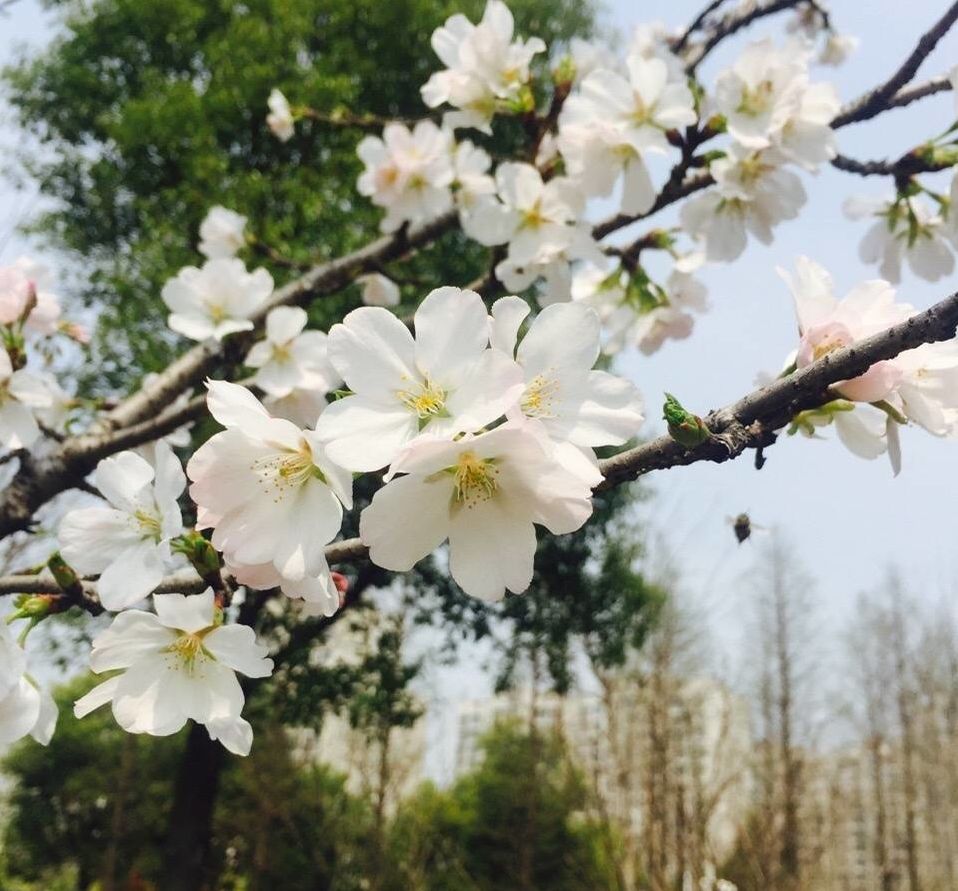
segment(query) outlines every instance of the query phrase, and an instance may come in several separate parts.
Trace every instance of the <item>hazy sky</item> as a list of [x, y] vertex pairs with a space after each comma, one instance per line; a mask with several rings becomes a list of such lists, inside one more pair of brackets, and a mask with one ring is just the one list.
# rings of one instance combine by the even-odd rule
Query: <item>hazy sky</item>
[[[891, 562], [904, 569], [918, 596], [936, 600], [950, 593], [956, 570], [954, 509], [958, 495], [958, 447], [915, 429], [903, 432], [904, 470], [895, 480], [884, 458], [868, 463], [849, 454], [828, 434], [828, 441], [784, 440], [768, 451], [768, 463], [760, 473], [753, 469], [750, 455], [724, 466], [706, 464], [654, 474], [649, 480], [657, 495], [650, 511], [656, 526], [665, 527], [675, 555], [681, 560], [690, 594], [730, 652], [735, 650], [743, 611], [742, 581], [750, 565], [753, 547], [736, 545], [725, 517], [747, 510], [756, 523], [780, 528], [793, 542], [815, 578], [828, 621], [834, 628], [851, 617], [856, 594], [879, 580]], [[861, 179], [826, 168], [818, 177], [803, 177], [810, 199], [799, 220], [779, 226], [772, 247], [751, 243], [743, 259], [733, 265], [708, 267], [702, 277], [710, 289], [711, 311], [697, 321], [695, 334], [687, 342], [669, 343], [653, 358], [627, 354], [621, 366], [642, 388], [648, 407], [647, 435], [661, 432], [660, 407], [666, 389], [700, 412], [729, 403], [752, 388], [757, 372], [776, 370], [796, 339], [790, 296], [775, 271], [805, 253], [831, 270], [840, 292], [877, 273], [860, 262], [856, 250], [865, 226], [842, 219], [840, 206], [847, 194], [882, 194], [889, 185], [878, 178]], [[945, 5], [939, 0], [833, 1], [833, 18], [839, 29], [862, 39], [858, 53], [841, 69], [817, 68], [815, 76], [833, 80], [846, 101], [889, 76]], [[841, 151], [860, 158], [891, 156], [944, 129], [955, 118], [953, 94], [947, 93], [838, 132]], [[607, 21], [626, 36], [638, 22], [660, 19], [672, 25], [687, 21], [703, 1], [619, 0], [607, 4]], [[10, 59], [13, 45], [43, 41], [44, 19], [33, 0], [21, 0], [0, 22], [0, 62]], [[956, 290], [954, 280], [931, 285], [906, 272], [899, 291], [903, 299], [922, 308]], [[781, 15], [718, 51], [701, 70], [707, 84], [747, 40], [769, 32], [781, 34]], [[0, 183], [0, 240], [19, 216], [30, 211], [33, 199]], [[958, 35], [951, 34], [919, 72], [919, 79], [939, 74], [958, 61]], [[459, 669], [454, 687], [462, 694], [481, 693], [486, 682], [474, 672]], [[8, 261], [26, 248], [15, 235], [0, 243], [0, 261]], [[0, 153], [18, 137], [6, 117], [0, 118]], [[730, 674], [737, 674], [735, 659], [725, 664]], [[435, 679], [447, 691], [442, 672]]]

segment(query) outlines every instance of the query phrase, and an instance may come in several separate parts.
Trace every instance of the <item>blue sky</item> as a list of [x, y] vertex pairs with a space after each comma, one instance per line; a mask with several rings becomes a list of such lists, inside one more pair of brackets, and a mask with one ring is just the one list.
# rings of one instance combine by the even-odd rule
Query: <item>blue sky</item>
[[[726, 655], [736, 651], [744, 606], [743, 582], [755, 548], [736, 545], [726, 518], [747, 510], [758, 524], [777, 527], [791, 540], [816, 580], [825, 626], [836, 628], [852, 617], [856, 594], [879, 581], [890, 563], [903, 568], [916, 596], [932, 601], [950, 594], [955, 578], [955, 506], [958, 495], [958, 451], [954, 443], [936, 440], [917, 429], [903, 433], [904, 469], [894, 480], [885, 461], [867, 462], [849, 455], [830, 435], [828, 441], [784, 440], [769, 450], [767, 467], [756, 473], [748, 457], [724, 466], [704, 465], [657, 473], [648, 479], [657, 495], [648, 512], [654, 527], [664, 529], [674, 555], [683, 569], [688, 597], [707, 620]], [[879, 194], [888, 187], [881, 179], [860, 179], [828, 169], [804, 180], [810, 199], [800, 219], [780, 226], [770, 248], [753, 243], [736, 265], [708, 267], [704, 273], [712, 306], [688, 341], [668, 344], [654, 358], [625, 355], [621, 367], [643, 389], [649, 412], [648, 434], [661, 432], [660, 409], [663, 391], [670, 390], [700, 413], [730, 402], [753, 387], [757, 372], [774, 370], [794, 344], [795, 327], [789, 295], [774, 269], [806, 253], [833, 273], [840, 292], [877, 273], [860, 262], [856, 250], [864, 227], [842, 219], [840, 205], [847, 194]], [[871, 0], [867, 3], [835, 0], [832, 15], [839, 29], [862, 39], [858, 52], [842, 69], [816, 68], [817, 76], [835, 81], [843, 100], [851, 99], [891, 74], [942, 8], [941, 0]], [[841, 151], [862, 158], [893, 156], [945, 128], [955, 117], [953, 95], [943, 94], [839, 132]], [[660, 0], [607, 2], [607, 21], [626, 35], [638, 21], [660, 19], [673, 26], [689, 19], [703, 3]], [[33, 0], [20, 0], [0, 22], [0, 63], [10, 59], [14, 45], [41, 43], [46, 32], [45, 16]], [[10, 261], [29, 247], [8, 229], [35, 206], [32, 193], [18, 193], [0, 181], [0, 262]], [[955, 280], [930, 285], [905, 272], [900, 297], [921, 308], [955, 290]], [[701, 70], [707, 83], [749, 38], [781, 31], [781, 16], [723, 47]], [[941, 73], [958, 61], [958, 34], [947, 37], [919, 73], [919, 79]], [[485, 682], [473, 672], [459, 671], [455, 689], [471, 695], [482, 691]], [[0, 153], [19, 138], [0, 107]], [[717, 662], [736, 675], [736, 659], [722, 657]]]

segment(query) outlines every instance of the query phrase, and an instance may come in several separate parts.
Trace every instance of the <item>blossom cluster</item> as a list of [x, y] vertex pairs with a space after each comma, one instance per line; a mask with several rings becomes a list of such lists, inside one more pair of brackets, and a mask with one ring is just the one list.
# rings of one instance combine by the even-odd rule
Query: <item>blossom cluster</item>
[[[512, 14], [501, 0], [489, 0], [479, 23], [455, 14], [432, 34], [432, 47], [443, 66], [420, 89], [426, 107], [442, 111], [411, 126], [395, 121], [358, 142], [358, 191], [384, 211], [380, 229], [389, 234], [455, 214], [466, 237], [493, 250], [495, 277], [509, 294], [488, 307], [478, 292], [452, 287], [432, 289], [406, 321], [393, 311], [404, 298], [399, 285], [371, 262], [356, 280], [364, 302], [326, 332], [310, 328], [308, 310], [291, 304], [265, 268], [248, 269], [242, 252], [268, 253], [240, 212], [213, 206], [198, 229], [202, 265], [183, 267], [162, 289], [170, 330], [207, 346], [241, 334], [243, 384], [209, 379], [205, 404], [220, 428], [193, 451], [184, 468], [174, 449], [192, 445], [187, 425], [136, 451], [122, 451], [100, 461], [85, 486], [98, 500], [68, 510], [58, 524], [59, 557], [75, 576], [95, 576], [99, 603], [116, 617], [93, 641], [91, 670], [111, 675], [74, 704], [78, 717], [107, 704], [128, 732], [168, 736], [193, 719], [234, 754], [248, 754], [253, 739], [237, 674], [259, 679], [273, 672], [267, 648], [230, 613], [230, 582], [256, 589], [280, 588], [304, 615], [332, 616], [342, 605], [344, 583], [325, 557], [353, 506], [354, 475], [375, 474], [379, 486], [357, 521], [373, 564], [404, 572], [448, 542], [448, 572], [467, 594], [490, 602], [525, 591], [534, 579], [538, 526], [557, 536], [578, 530], [592, 515], [592, 492], [602, 480], [595, 449], [629, 442], [643, 425], [643, 405], [634, 383], [596, 366], [602, 354], [632, 347], [651, 355], [667, 340], [687, 337], [708, 301], [699, 274], [704, 264], [740, 258], [751, 236], [768, 244], [778, 224], [796, 217], [806, 198], [801, 178], [837, 156], [831, 123], [841, 107], [834, 87], [811, 79], [812, 63], [839, 64], [854, 48], [854, 40], [835, 33], [820, 3], [798, 7], [785, 45], [754, 41], [706, 88], [676, 53], [674, 37], [658, 26], [638, 27], [623, 57], [578, 39], [548, 63], [542, 40], [517, 36]], [[864, 282], [839, 301], [827, 271], [805, 257], [784, 277], [796, 304], [800, 340], [782, 372], [785, 376], [914, 316], [915, 309], [894, 299], [902, 262], [932, 281], [952, 272], [958, 239], [958, 176], [946, 197], [910, 182], [887, 201], [847, 203], [848, 214], [875, 219], [860, 248], [865, 262], [878, 262], [884, 279]], [[896, 473], [900, 467], [899, 428], [911, 422], [937, 436], [958, 436], [958, 339], [912, 349], [832, 387], [826, 404], [797, 414], [789, 430], [812, 436], [831, 423], [848, 449], [868, 459], [888, 452]], [[31, 367], [37, 344], [59, 332], [82, 341], [83, 330], [66, 322], [41, 270], [23, 259], [0, 270], [0, 448], [29, 449], [46, 426], [60, 429], [73, 403], [48, 372]], [[27, 671], [25, 649], [0, 622], [0, 744], [28, 734], [46, 743], [56, 723], [56, 707]], [[595, 200], [608, 200], [623, 224], [650, 216], [677, 187], [684, 197], [677, 228], [652, 230], [629, 249], [602, 244], [586, 215]], [[528, 137], [524, 152], [496, 162], [484, 147], [502, 117], [518, 118]], [[296, 121], [311, 114], [273, 89], [266, 124], [282, 143], [294, 138]], [[202, 567], [203, 594], [158, 593], [170, 572], [197, 562], [197, 546], [213, 556]], [[535, 111], [546, 70], [554, 88], [548, 112]], [[668, 264], [660, 283], [647, 267], [646, 250]], [[181, 500], [187, 486], [197, 521], [186, 530]], [[191, 395], [184, 391], [166, 411], [187, 409]], [[535, 286], [535, 299], [515, 295]]]

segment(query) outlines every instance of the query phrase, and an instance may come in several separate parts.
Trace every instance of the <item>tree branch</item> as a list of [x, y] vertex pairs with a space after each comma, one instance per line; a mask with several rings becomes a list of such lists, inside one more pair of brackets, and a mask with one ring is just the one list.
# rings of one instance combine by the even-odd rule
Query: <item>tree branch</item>
[[922, 35], [913, 51], [887, 81], [862, 96], [850, 105], [832, 121], [832, 128], [844, 126], [850, 123], [868, 120], [886, 110], [898, 91], [912, 79], [923, 61], [958, 19], [958, 2], [953, 2], [941, 18], [926, 32]]
[[[833, 352], [814, 363], [745, 396], [734, 403], [707, 415], [704, 420], [712, 436], [696, 448], [685, 448], [669, 436], [662, 436], [599, 463], [604, 479], [595, 490], [600, 491], [634, 480], [650, 472], [706, 461], [720, 463], [736, 458], [748, 449], [764, 448], [774, 442], [777, 434], [798, 412], [819, 406], [835, 398], [829, 389], [838, 382], [858, 377], [876, 363], [920, 346], [954, 338], [958, 327], [958, 292], [901, 323], [851, 346]], [[25, 593], [63, 593], [51, 578], [42, 574], [0, 577], [0, 594]], [[369, 551], [359, 538], [334, 542], [325, 549], [326, 560], [332, 565], [366, 559]], [[193, 571], [168, 577], [155, 592], [197, 593], [207, 586]], [[84, 593], [96, 603], [95, 582], [83, 580]]]

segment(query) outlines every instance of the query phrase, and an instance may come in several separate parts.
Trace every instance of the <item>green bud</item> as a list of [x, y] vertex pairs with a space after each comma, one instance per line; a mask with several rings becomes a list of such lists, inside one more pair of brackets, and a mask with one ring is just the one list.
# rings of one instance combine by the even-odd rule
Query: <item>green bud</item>
[[33, 595], [20, 595], [15, 602], [16, 609], [12, 615], [8, 618], [8, 622], [18, 619], [30, 619], [34, 624], [54, 612], [58, 612], [59, 595], [47, 594], [37, 594]]
[[837, 399], [817, 408], [805, 410], [795, 415], [790, 423], [788, 430], [788, 435], [795, 435], [799, 433], [809, 438], [815, 436], [817, 428], [826, 426], [832, 422], [837, 414], [854, 410], [855, 406], [853, 402], [843, 399]]
[[567, 55], [561, 59], [552, 72], [552, 77], [554, 85], [571, 85], [575, 78], [577, 73], [577, 67], [571, 55]]
[[47, 565], [54, 577], [57, 583], [63, 591], [68, 591], [81, 583], [77, 574], [66, 562], [62, 557], [59, 552], [55, 552], [48, 560]]
[[219, 556], [212, 544], [198, 532], [194, 531], [174, 539], [171, 543], [173, 550], [186, 556], [199, 575], [204, 579], [213, 574], [218, 573], [221, 567]]
[[708, 440], [711, 434], [704, 422], [700, 417], [686, 410], [673, 395], [666, 393], [666, 399], [663, 409], [663, 416], [667, 423], [669, 435], [676, 441], [687, 448], [693, 448]]

